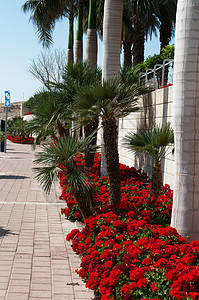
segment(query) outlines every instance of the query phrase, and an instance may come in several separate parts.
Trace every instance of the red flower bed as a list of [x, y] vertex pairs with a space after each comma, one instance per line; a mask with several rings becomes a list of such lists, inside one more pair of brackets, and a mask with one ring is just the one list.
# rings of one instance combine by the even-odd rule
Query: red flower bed
[[[149, 186], [146, 176], [140, 171], [121, 165], [121, 172], [123, 180], [121, 184], [122, 199], [118, 207], [109, 205], [108, 182], [106, 177], [98, 178], [98, 170], [99, 156], [97, 156], [94, 171], [89, 170], [88, 174], [95, 190], [95, 201], [98, 208], [98, 214], [85, 220], [85, 227], [82, 231], [74, 230], [66, 237], [68, 241], [72, 240], [72, 247], [74, 251], [82, 256], [81, 266], [78, 272], [79, 276], [86, 281], [86, 286], [94, 291], [95, 300], [144, 300], [199, 299], [199, 269], [198, 265], [199, 251], [199, 241], [186, 244], [186, 240], [178, 235], [175, 229], [169, 226], [172, 206], [172, 192], [168, 185], [164, 186], [161, 194], [157, 199], [149, 197]], [[60, 198], [65, 199], [68, 207], [61, 211], [71, 220], [81, 219], [75, 200], [70, 193], [70, 187], [65, 183], [64, 171], [60, 175], [60, 182], [62, 186], [62, 194]], [[78, 164], [83, 167], [82, 157], [80, 155], [77, 159]]]
[[14, 143], [27, 144], [32, 144], [34, 142], [34, 138], [30, 137], [29, 138], [25, 138], [18, 136], [20, 137], [10, 136], [12, 135], [7, 135], [7, 139]]

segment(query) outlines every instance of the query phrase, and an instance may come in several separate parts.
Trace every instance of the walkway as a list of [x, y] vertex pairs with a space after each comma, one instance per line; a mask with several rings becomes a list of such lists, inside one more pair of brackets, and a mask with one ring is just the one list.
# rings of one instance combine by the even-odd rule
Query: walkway
[[48, 299], [59, 300], [87, 300], [92, 298], [90, 292], [86, 290], [85, 285], [79, 278], [75, 271], [79, 266], [79, 257], [73, 253], [70, 245], [65, 239], [66, 234], [75, 226], [60, 215], [60, 208], [66, 206], [64, 202], [57, 199], [60, 192], [58, 185], [54, 186], [50, 195], [47, 196], [33, 177], [32, 171], [34, 154], [29, 145], [21, 145], [8, 142], [7, 153], [0, 153], [0, 300], [44, 300]]

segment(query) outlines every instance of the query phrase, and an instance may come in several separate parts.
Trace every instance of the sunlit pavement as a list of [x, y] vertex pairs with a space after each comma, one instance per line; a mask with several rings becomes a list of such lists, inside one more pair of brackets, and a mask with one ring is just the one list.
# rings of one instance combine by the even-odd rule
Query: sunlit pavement
[[70, 232], [74, 225], [63, 217], [60, 213], [61, 207], [65, 207], [65, 203], [58, 199], [60, 192], [58, 184], [54, 184], [50, 195], [46, 195], [42, 190], [38, 182], [34, 179], [34, 175], [32, 171], [34, 155], [34, 151], [32, 151], [30, 145], [25, 145], [15, 144], [8, 142], [6, 153], [0, 152], [0, 299], [11, 300], [34, 300], [38, 299], [69, 300], [75, 299], [84, 300], [93, 298], [91, 292], [86, 289], [84, 284], [75, 272], [80, 264], [80, 259], [72, 250], [70, 244], [65, 239], [66, 234]]

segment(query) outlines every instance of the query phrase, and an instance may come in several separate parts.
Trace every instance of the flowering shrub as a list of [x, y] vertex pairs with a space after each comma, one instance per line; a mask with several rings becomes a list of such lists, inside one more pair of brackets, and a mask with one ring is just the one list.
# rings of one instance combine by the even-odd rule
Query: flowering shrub
[[135, 220], [132, 212], [126, 213], [126, 218], [122, 218], [114, 213], [110, 212], [105, 214], [101, 214], [96, 217], [92, 217], [86, 220], [86, 226], [80, 233], [77, 229], [67, 236], [67, 240], [73, 239], [73, 250], [83, 256], [80, 269], [78, 272], [80, 277], [87, 280], [86, 286], [95, 291], [96, 299], [123, 299], [127, 300], [134, 299], [198, 299], [199, 294], [198, 290], [199, 270], [197, 266], [197, 259], [199, 251], [199, 242], [192, 242], [186, 246], [186, 240], [178, 235], [175, 229], [168, 227], [164, 228], [158, 225], [152, 225], [143, 220]]
[[[140, 171], [121, 165], [121, 172], [123, 180], [121, 184], [122, 200], [118, 206], [109, 206], [108, 181], [106, 177], [98, 178], [98, 162], [93, 173], [89, 170], [88, 175], [91, 179], [95, 193], [95, 198], [98, 214], [90, 217], [84, 221], [86, 227], [81, 231], [74, 229], [67, 237], [68, 241], [72, 240], [72, 250], [82, 256], [81, 265], [78, 271], [79, 276], [86, 281], [86, 287], [94, 290], [95, 300], [167, 300], [199, 299], [199, 269], [198, 265], [199, 251], [199, 241], [186, 244], [186, 239], [179, 236], [174, 228], [169, 226], [171, 214], [173, 194], [168, 185], [164, 186], [158, 199], [148, 197], [150, 185], [147, 181], [147, 177]], [[66, 200], [67, 208], [61, 210], [68, 218], [81, 220], [75, 200], [70, 193], [70, 188], [64, 180], [63, 171], [60, 175], [60, 180], [62, 187], [62, 193], [61, 198]], [[84, 167], [80, 155], [77, 159], [80, 167]], [[99, 155], [97, 159], [99, 163]]]
[[22, 136], [17, 137], [9, 135], [7, 135], [7, 139], [14, 143], [27, 144], [32, 144], [34, 142], [34, 138], [32, 137], [23, 138]]
[[[95, 161], [92, 169], [88, 169], [87, 176], [92, 183], [93, 190], [95, 191], [94, 200], [96, 204], [96, 211], [104, 211], [109, 210], [115, 208], [109, 206], [109, 197], [108, 186], [109, 188], [108, 178], [104, 176], [99, 179], [99, 171], [100, 155], [97, 153], [95, 156]], [[65, 200], [68, 208], [62, 209], [62, 214], [64, 214], [69, 220], [73, 222], [77, 220], [82, 222], [82, 217], [79, 210], [75, 199], [71, 193], [70, 187], [66, 180], [66, 175], [64, 169], [59, 175], [60, 184], [62, 188], [62, 193], [59, 198]], [[130, 168], [126, 166], [121, 164], [120, 167], [121, 172], [122, 186], [121, 188], [125, 191], [126, 182], [134, 186], [137, 182], [137, 188], [133, 189], [136, 193], [140, 191], [141, 187], [144, 187], [141, 184], [145, 183], [148, 178], [144, 173], [139, 170], [138, 171], [134, 168]], [[84, 160], [82, 160], [82, 155], [78, 155], [76, 158], [76, 162], [79, 167], [83, 169], [84, 165]], [[123, 197], [129, 197], [127, 195]], [[146, 193], [145, 189], [143, 192]], [[131, 189], [131, 187], [128, 188]]]

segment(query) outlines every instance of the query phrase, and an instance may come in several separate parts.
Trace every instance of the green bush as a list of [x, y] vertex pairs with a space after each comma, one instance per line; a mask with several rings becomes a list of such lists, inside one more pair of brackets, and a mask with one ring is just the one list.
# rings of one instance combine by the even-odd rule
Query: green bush
[[4, 139], [4, 132], [2, 131], [0, 131], [0, 141], [1, 143]]
[[22, 136], [24, 139], [27, 135], [28, 137], [27, 126], [28, 121], [23, 120], [23, 118], [19, 116], [15, 116], [7, 121], [7, 133], [13, 136], [17, 137]]

